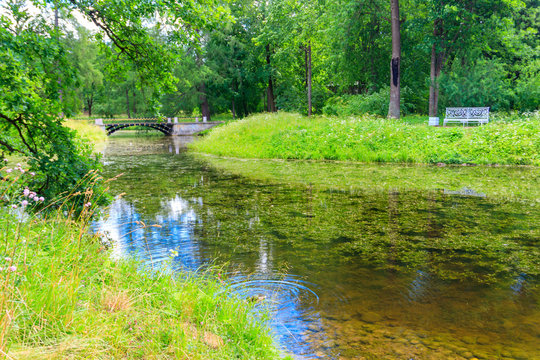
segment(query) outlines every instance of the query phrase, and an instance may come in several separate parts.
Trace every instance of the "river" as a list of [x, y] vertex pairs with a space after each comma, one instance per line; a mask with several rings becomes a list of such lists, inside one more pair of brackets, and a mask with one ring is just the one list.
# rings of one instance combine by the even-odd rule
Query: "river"
[[200, 271], [210, 266], [221, 268], [231, 294], [256, 303], [261, 310], [270, 312], [270, 325], [284, 351], [300, 359], [540, 359], [540, 247], [540, 185], [537, 168], [452, 168], [274, 161], [244, 161], [191, 155], [182, 147], [189, 138], [116, 136], [109, 137], [103, 159], [106, 178], [124, 174], [111, 184], [111, 191], [116, 197], [104, 217], [94, 222], [94, 229], [107, 235], [113, 243], [113, 257], [136, 256], [149, 268], [167, 266], [176, 271]]

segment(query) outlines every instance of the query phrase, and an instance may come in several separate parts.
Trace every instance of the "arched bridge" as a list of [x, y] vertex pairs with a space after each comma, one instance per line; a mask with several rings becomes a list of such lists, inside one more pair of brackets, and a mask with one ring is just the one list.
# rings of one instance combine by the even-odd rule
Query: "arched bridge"
[[108, 135], [110, 135], [119, 130], [130, 127], [137, 126], [141, 126], [155, 129], [167, 135], [172, 135], [173, 125], [166, 123], [158, 123], [136, 122], [130, 123], [117, 123], [105, 124], [103, 125]]
[[[222, 123], [223, 122], [208, 122], [204, 117], [202, 122], [199, 122], [199, 118], [182, 118], [180, 123], [176, 117], [175, 119], [168, 118], [164, 121], [154, 118], [147, 118], [143, 119], [112, 119], [110, 120], [96, 119], [95, 124], [99, 126], [107, 132], [108, 136], [119, 130], [135, 126], [139, 126], [151, 128], [159, 131], [166, 135], [193, 135], [199, 132], [209, 129]], [[191, 122], [188, 120], [196, 120]]]

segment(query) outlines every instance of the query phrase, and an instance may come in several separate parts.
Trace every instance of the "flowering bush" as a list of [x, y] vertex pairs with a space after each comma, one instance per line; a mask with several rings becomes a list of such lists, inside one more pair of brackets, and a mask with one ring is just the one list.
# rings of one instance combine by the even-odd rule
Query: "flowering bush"
[[39, 207], [43, 205], [45, 198], [29, 188], [28, 185], [36, 174], [25, 169], [24, 169], [19, 162], [15, 167], [6, 167], [0, 168], [0, 174], [1, 178], [0, 187], [0, 204], [3, 206], [8, 206], [13, 209], [21, 208], [25, 209], [29, 207]]

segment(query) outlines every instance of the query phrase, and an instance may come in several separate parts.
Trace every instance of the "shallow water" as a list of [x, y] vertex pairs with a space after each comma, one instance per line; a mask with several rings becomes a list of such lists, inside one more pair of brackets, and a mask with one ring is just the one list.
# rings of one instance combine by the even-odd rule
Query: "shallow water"
[[161, 266], [170, 259], [171, 249], [179, 252], [172, 262], [175, 270], [193, 270], [212, 264], [225, 264], [230, 288], [235, 294], [271, 310], [271, 324], [281, 345], [297, 358], [376, 359], [506, 359], [540, 359], [540, 314], [539, 301], [540, 247], [540, 201], [538, 197], [538, 170], [523, 168], [457, 168], [409, 167], [322, 163], [252, 162], [206, 158], [185, 153], [182, 149], [184, 138], [113, 138], [109, 139], [104, 155], [105, 172], [110, 177], [124, 173], [111, 187], [114, 194], [126, 193], [111, 205], [108, 217], [95, 222], [95, 230], [107, 233], [114, 243], [114, 256], [138, 256], [150, 267]]

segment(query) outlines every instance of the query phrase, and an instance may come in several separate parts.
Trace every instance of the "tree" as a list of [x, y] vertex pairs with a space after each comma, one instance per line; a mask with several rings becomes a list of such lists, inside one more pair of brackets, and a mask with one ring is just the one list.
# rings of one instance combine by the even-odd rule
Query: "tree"
[[[98, 167], [98, 160], [91, 156], [91, 148], [77, 139], [74, 132], [63, 126], [60, 114], [66, 110], [60, 98], [61, 94], [60, 90], [73, 86], [76, 78], [73, 66], [68, 60], [65, 48], [52, 34], [56, 31], [41, 19], [34, 20], [30, 26], [14, 31], [12, 24], [5, 16], [0, 19], [0, 40], [3, 45], [0, 49], [0, 149], [7, 154], [16, 153], [28, 157], [27, 161], [31, 169], [39, 173], [30, 185], [50, 199], [63, 191], [75, 190], [79, 181], [92, 169]], [[62, 82], [57, 81], [59, 72], [62, 77]]]
[[511, 14], [513, 9], [521, 6], [521, 2], [514, 0], [478, 1], [450, 0], [444, 1], [432, 0], [430, 4], [430, 16], [433, 25], [431, 54], [430, 77], [429, 117], [436, 117], [438, 112], [439, 94], [439, 78], [444, 67], [448, 61], [452, 61], [458, 57], [464, 62], [472, 55], [488, 48], [487, 44], [502, 25], [498, 18]]
[[401, 44], [400, 27], [399, 4], [399, 0], [391, 0], [391, 17], [392, 39], [392, 56], [390, 68], [390, 96], [388, 116], [390, 118], [400, 118], [400, 82], [401, 74], [400, 76], [401, 56]]
[[68, 43], [73, 50], [73, 61], [77, 64], [77, 68], [80, 82], [79, 89], [79, 96], [83, 99], [84, 107], [88, 112], [88, 116], [91, 117], [97, 95], [103, 84], [103, 75], [98, 62], [98, 57], [99, 49], [97, 44], [92, 40], [92, 36], [89, 30], [79, 25], [76, 29], [77, 38], [68, 38]]
[[[62, 96], [76, 87], [77, 70], [69, 60], [68, 52], [61, 28], [52, 26], [41, 16], [28, 23], [21, 14], [28, 13], [21, 3], [12, 2], [10, 17], [2, 16], [0, 20], [0, 93], [0, 149], [3, 154], [17, 153], [27, 156], [30, 167], [38, 173], [33, 187], [51, 198], [64, 191], [71, 190], [80, 186], [80, 181], [90, 170], [98, 167], [99, 161], [91, 155], [90, 147], [79, 140], [72, 131], [62, 126], [62, 114], [69, 115], [70, 110]], [[55, 11], [78, 9], [90, 19], [99, 29], [100, 50], [110, 59], [118, 60], [109, 64], [130, 64], [145, 81], [155, 84], [155, 99], [162, 90], [172, 88], [174, 83], [172, 69], [175, 59], [169, 49], [187, 43], [194, 35], [193, 27], [204, 28], [213, 26], [225, 12], [212, 0], [202, 0], [196, 3], [156, 2], [143, 3], [126, 1], [57, 0], [45, 2], [42, 6], [54, 6]], [[160, 43], [147, 23], [155, 24], [154, 28], [159, 28], [168, 41]]]

